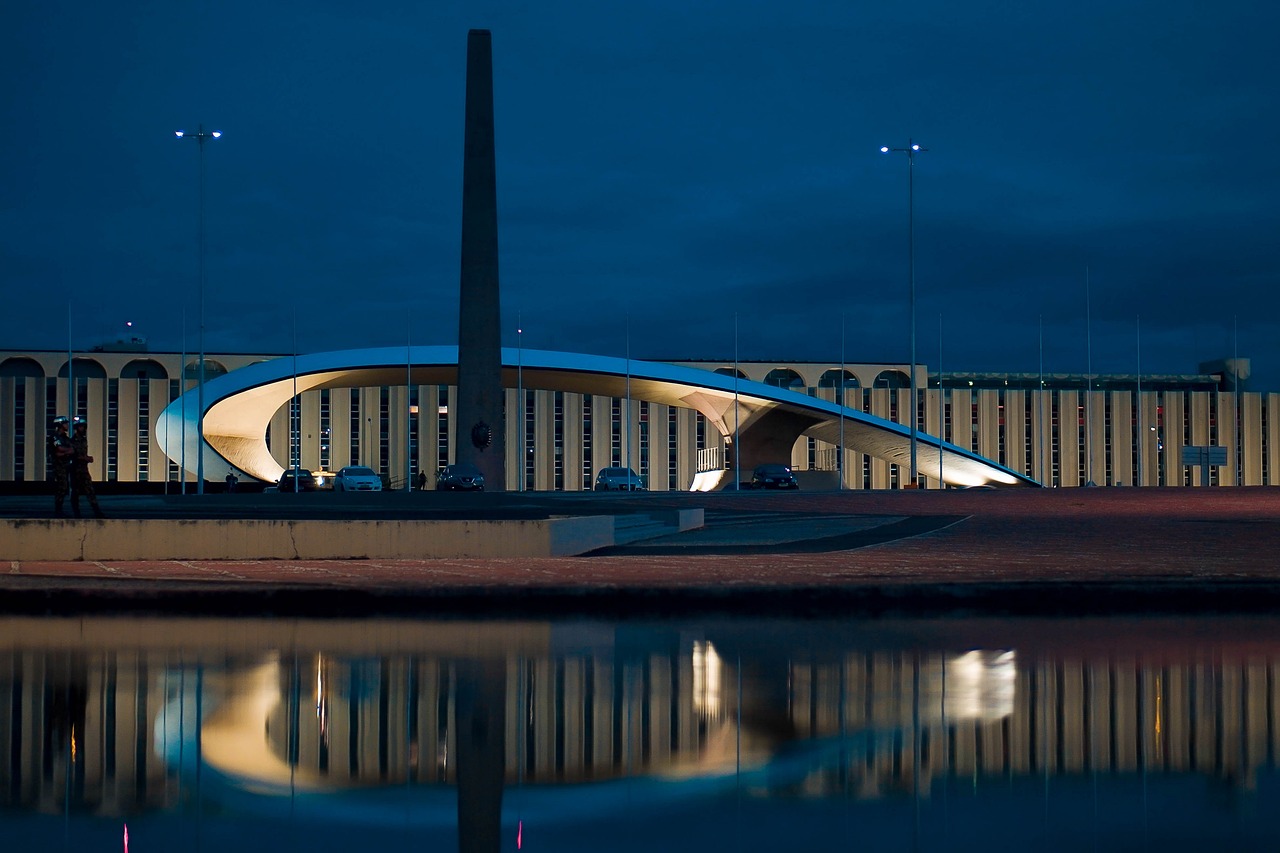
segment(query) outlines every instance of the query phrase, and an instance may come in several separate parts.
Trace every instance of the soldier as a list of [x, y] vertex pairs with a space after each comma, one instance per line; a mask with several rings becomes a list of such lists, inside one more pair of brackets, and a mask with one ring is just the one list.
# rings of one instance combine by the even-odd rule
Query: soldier
[[50, 468], [54, 486], [54, 509], [57, 516], [65, 515], [64, 502], [69, 490], [70, 470], [75, 447], [68, 433], [69, 418], [60, 415], [53, 420], [53, 430], [48, 439], [48, 449]]
[[74, 449], [73, 460], [71, 466], [72, 488], [72, 508], [75, 516], [80, 517], [79, 499], [82, 495], [87, 497], [96, 517], [100, 518], [104, 517], [97, 500], [88, 466], [93, 462], [93, 457], [88, 454], [87, 421], [77, 416], [71, 441]]

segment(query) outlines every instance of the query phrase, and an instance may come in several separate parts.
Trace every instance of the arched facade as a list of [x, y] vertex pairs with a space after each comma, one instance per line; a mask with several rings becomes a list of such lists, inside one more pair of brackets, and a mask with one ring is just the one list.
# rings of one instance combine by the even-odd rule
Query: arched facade
[[[1163, 376], [1104, 376], [947, 374], [940, 400], [936, 376], [921, 374], [918, 389], [921, 430], [1046, 485], [1072, 487], [1092, 481], [1100, 485], [1200, 486], [1201, 470], [1181, 465], [1182, 447], [1211, 445], [1226, 448], [1229, 464], [1209, 470], [1208, 486], [1280, 485], [1280, 394], [1226, 391], [1221, 376], [1196, 374]], [[508, 439], [526, 452], [507, 469], [522, 472], [526, 489], [569, 490], [588, 488], [600, 466], [630, 464], [657, 490], [687, 490], [700, 473], [734, 462], [722, 427], [695, 408], [646, 399], [563, 388], [529, 388], [520, 402], [514, 389], [507, 390]], [[289, 405], [282, 405], [265, 428], [271, 455], [283, 466], [295, 445], [306, 468], [333, 470], [352, 463], [368, 464], [394, 482], [402, 481], [406, 465], [432, 472], [454, 459], [453, 380], [430, 380], [405, 387], [403, 366], [385, 385], [304, 390], [296, 400], [302, 437], [291, 443]], [[161, 411], [197, 382], [178, 379], [191, 354], [135, 352], [89, 352], [106, 376], [76, 380], [77, 412], [88, 415], [93, 477], [103, 483], [166, 482], [171, 490], [179, 489], [181, 452], [174, 460], [160, 451], [155, 435]], [[66, 351], [0, 351], [0, 481], [36, 482], [46, 479], [45, 436], [54, 415], [69, 414], [67, 378], [57, 378], [67, 359]], [[900, 424], [907, 423], [909, 390], [870, 387], [880, 371], [905, 368], [894, 364], [740, 362], [742, 398], [774, 368], [789, 367], [805, 380], [805, 395]], [[836, 442], [804, 432], [784, 455], [802, 475], [803, 489], [840, 482], [849, 489], [892, 489], [905, 482], [902, 466], [890, 459], [854, 450], [837, 451]], [[276, 355], [215, 353], [209, 360], [226, 366], [230, 376], [248, 366], [289, 357]], [[734, 361], [682, 363], [720, 377], [732, 401]], [[129, 364], [140, 359], [158, 362], [170, 378], [130, 378]], [[826, 386], [843, 366], [860, 384], [842, 389]], [[919, 467], [930, 489], [938, 484], [924, 460]]]

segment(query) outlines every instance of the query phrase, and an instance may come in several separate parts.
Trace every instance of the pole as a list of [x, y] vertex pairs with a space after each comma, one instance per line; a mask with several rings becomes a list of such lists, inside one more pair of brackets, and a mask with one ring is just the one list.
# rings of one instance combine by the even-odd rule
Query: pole
[[300, 407], [297, 392], [297, 344], [296, 321], [296, 308], [293, 316], [292, 391], [292, 397], [290, 403], [291, 457], [293, 473], [293, 485], [295, 493], [300, 491], [299, 479], [300, 449]]
[[625, 464], [628, 470], [632, 470], [630, 433], [631, 429], [630, 358], [629, 352], [630, 324], [629, 313], [626, 319], [625, 353], [626, 357], [626, 392], [622, 439], [624, 443]]
[[1084, 420], [1086, 452], [1086, 487], [1095, 485], [1092, 479], [1092, 445], [1090, 407], [1092, 388], [1091, 344], [1091, 317], [1089, 268], [1086, 264], [1086, 333], [1087, 367], [1086, 375], [1087, 387], [1084, 403]]
[[909, 378], [910, 398], [910, 447], [909, 488], [918, 488], [918, 467], [917, 463], [918, 435], [918, 413], [916, 367], [916, 299], [914, 245], [914, 153], [927, 150], [910, 140], [905, 148], [890, 148], [884, 145], [880, 149], [882, 153], [895, 152], [906, 153], [908, 160], [908, 250], [910, 329], [910, 374]]
[[845, 398], [846, 320], [845, 313], [841, 314], [841, 342], [840, 353], [839, 394], [838, 402], [840, 407], [839, 440], [839, 445], [837, 449], [837, 460], [838, 490], [844, 490], [844, 436], [845, 420], [844, 416]]
[[204, 143], [209, 139], [221, 138], [221, 131], [205, 132], [201, 123], [196, 134], [187, 136], [183, 130], [176, 131], [176, 137], [193, 139], [197, 142], [198, 152], [198, 293], [199, 317], [198, 342], [199, 349], [198, 364], [198, 417], [197, 494], [204, 495], [204, 445], [203, 418], [205, 411], [204, 393], [205, 373], [205, 264], [205, 186]]
[[181, 435], [180, 468], [179, 476], [180, 482], [180, 494], [186, 496], [186, 477], [187, 471], [185, 467], [186, 455], [186, 383], [186, 362], [187, 354], [185, 306], [182, 312], [182, 349], [180, 375], [180, 391], [182, 419]]
[[1242, 412], [1240, 390], [1240, 371], [1238, 349], [1238, 317], [1233, 314], [1233, 367], [1232, 371], [1235, 415], [1235, 484], [1239, 486], [1244, 485], [1243, 481]]
[[413, 491], [412, 431], [414, 414], [412, 404], [412, 345], [411, 340], [412, 314], [407, 323], [406, 342], [406, 432], [405, 489], [408, 493]]
[[76, 390], [74, 380], [71, 322], [71, 301], [67, 302], [67, 348], [68, 360], [67, 364], [68, 386], [68, 417], [72, 422], [78, 414], [76, 404]]
[[1136, 346], [1137, 350], [1136, 357], [1137, 364], [1136, 401], [1137, 410], [1136, 415], [1136, 426], [1137, 438], [1136, 447], [1137, 455], [1135, 469], [1136, 486], [1144, 486], [1142, 458], [1145, 445], [1142, 417], [1141, 360], [1141, 345], [1140, 314], [1136, 318]]
[[939, 458], [938, 462], [939, 490], [945, 490], [946, 485], [943, 479], [943, 446], [945, 439], [945, 411], [942, 367], [943, 349], [943, 316], [940, 312], [939, 316], [938, 351], [938, 386], [939, 390], [938, 403], [938, 411], [939, 423], [938, 427], [939, 443]]
[[918, 487], [917, 447], [918, 435], [917, 381], [916, 376], [916, 297], [914, 255], [914, 212], [913, 193], [914, 171], [914, 146], [908, 144], [909, 180], [909, 267], [910, 289], [910, 405], [911, 430], [909, 480], [911, 489]]
[[733, 438], [734, 452], [734, 490], [738, 491], [741, 487], [739, 431], [739, 374], [738, 335], [738, 316], [735, 311], [734, 320], [734, 434]]
[[527, 456], [525, 433], [525, 402], [522, 381], [522, 321], [518, 312], [518, 327], [517, 331], [518, 349], [517, 374], [517, 408], [519, 423], [519, 453], [520, 457], [518, 491], [525, 491]]
[[1046, 436], [1052, 437], [1052, 431], [1048, 429], [1045, 419], [1045, 398], [1043, 336], [1043, 317], [1041, 314], [1038, 319], [1039, 329], [1039, 366], [1038, 395], [1039, 425], [1037, 433], [1040, 437], [1040, 478], [1043, 483], [1046, 479], [1052, 484], [1048, 463]]

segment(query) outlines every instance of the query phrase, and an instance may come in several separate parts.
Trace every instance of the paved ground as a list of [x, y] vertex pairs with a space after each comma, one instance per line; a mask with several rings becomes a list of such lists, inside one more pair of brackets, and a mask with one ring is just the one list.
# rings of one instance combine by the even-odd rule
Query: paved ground
[[[1280, 611], [1280, 488], [1161, 489], [1102, 488], [1061, 490], [692, 494], [470, 496], [467, 505], [439, 503], [434, 495], [390, 497], [382, 512], [407, 517], [440, 517], [438, 513], [516, 513], [644, 510], [649, 507], [702, 506], [707, 512], [708, 528], [583, 557], [491, 560], [321, 561], [191, 561], [147, 563], [10, 563], [0, 578], [0, 594], [9, 610], [53, 610], [136, 607], [159, 609], [342, 613], [396, 610], [508, 613], [540, 609], [664, 613], [686, 608], [841, 609], [881, 612], [971, 609], [987, 612]], [[350, 513], [338, 505], [296, 504], [278, 511]], [[103, 504], [113, 514], [147, 514], [122, 497]], [[0, 514], [22, 514], [18, 498], [4, 498]], [[256, 511], [245, 501], [218, 512]]]

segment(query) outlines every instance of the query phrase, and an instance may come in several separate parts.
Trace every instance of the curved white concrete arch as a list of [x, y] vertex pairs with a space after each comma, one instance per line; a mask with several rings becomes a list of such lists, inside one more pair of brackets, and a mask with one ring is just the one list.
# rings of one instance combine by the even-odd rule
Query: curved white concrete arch
[[[845, 448], [904, 465], [909, 464], [910, 432], [909, 427], [800, 393], [691, 367], [564, 352], [503, 348], [503, 385], [517, 388], [517, 364], [523, 388], [623, 397], [667, 405], [697, 409], [724, 435], [732, 435], [736, 421], [740, 443], [788, 450], [799, 435], [808, 435]], [[452, 346], [417, 346], [336, 351], [284, 357], [244, 367], [205, 382], [205, 469], [207, 478], [217, 481], [233, 470], [273, 483], [284, 471], [266, 445], [266, 427], [275, 413], [297, 393], [324, 388], [404, 385], [407, 369], [413, 384], [457, 384], [457, 348]], [[920, 432], [918, 436], [918, 466], [927, 475], [936, 468], [941, 454], [945, 481], [954, 485], [1037, 485], [1034, 480], [964, 449]], [[155, 437], [169, 459], [186, 461], [193, 472], [199, 449], [196, 389], [171, 402], [158, 418]]]

